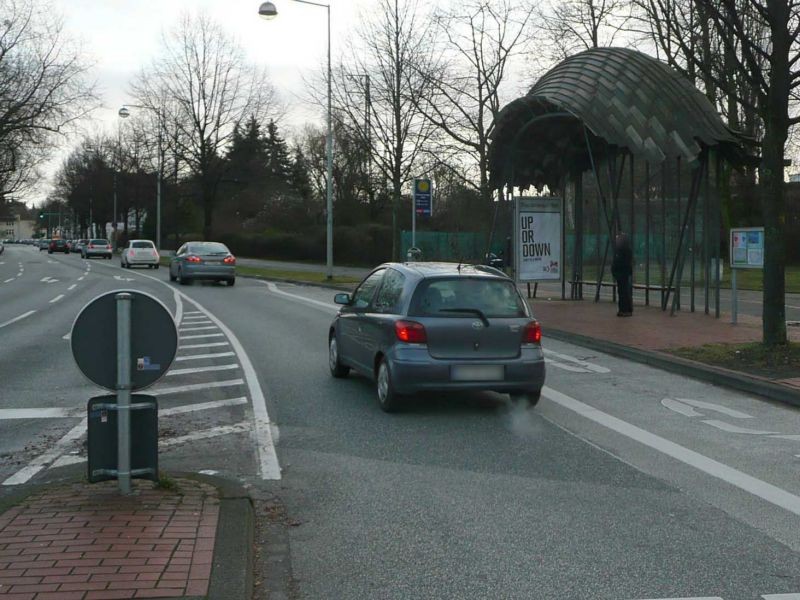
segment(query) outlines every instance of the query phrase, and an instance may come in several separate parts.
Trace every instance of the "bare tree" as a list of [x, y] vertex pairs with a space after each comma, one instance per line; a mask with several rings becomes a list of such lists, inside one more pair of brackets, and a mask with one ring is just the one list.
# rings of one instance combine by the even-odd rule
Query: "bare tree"
[[275, 91], [268, 81], [265, 71], [247, 62], [242, 49], [234, 39], [209, 17], [201, 13], [197, 15], [184, 15], [176, 28], [164, 37], [161, 57], [139, 75], [132, 87], [138, 102], [154, 111], [166, 127], [174, 127], [174, 135], [168, 138], [176, 156], [196, 180], [204, 215], [203, 223], [204, 235], [208, 240], [212, 235], [212, 221], [219, 185], [224, 175], [223, 151], [230, 142], [236, 124], [251, 116], [262, 121], [270, 110], [276, 109]]
[[82, 61], [80, 50], [65, 33], [61, 19], [53, 14], [50, 6], [36, 0], [5, 0], [0, 5], [0, 196], [13, 192], [30, 183], [37, 165], [47, 156], [55, 134], [63, 133], [78, 120], [87, 115], [98, 104], [93, 85], [87, 79], [89, 66]]
[[415, 98], [415, 105], [443, 136], [437, 140], [432, 153], [436, 165], [450, 171], [469, 187], [476, 189], [488, 205], [492, 200], [492, 191], [489, 187], [488, 166], [489, 130], [501, 108], [501, 90], [506, 86], [510, 63], [514, 57], [524, 51], [529, 42], [529, 26], [534, 7], [523, 8], [512, 0], [468, 0], [436, 15], [435, 26], [429, 35], [440, 42], [431, 47], [431, 51], [422, 64], [415, 65], [427, 92]]
[[[365, 17], [356, 40], [350, 47], [348, 61], [339, 66], [334, 77], [334, 101], [341, 123], [352, 129], [367, 147], [380, 177], [389, 182], [392, 190], [392, 255], [397, 258], [397, 213], [401, 200], [403, 186], [413, 178], [426, 142], [433, 133], [433, 128], [418, 108], [419, 98], [427, 92], [426, 84], [415, 65], [419, 65], [428, 38], [420, 34], [425, 22], [419, 0], [378, 0]], [[361, 103], [367, 94], [368, 85], [370, 102]]]
[[592, 48], [611, 46], [619, 44], [630, 16], [630, 0], [550, 0], [539, 9], [539, 24], [549, 41], [550, 60], [560, 60], [578, 52]]

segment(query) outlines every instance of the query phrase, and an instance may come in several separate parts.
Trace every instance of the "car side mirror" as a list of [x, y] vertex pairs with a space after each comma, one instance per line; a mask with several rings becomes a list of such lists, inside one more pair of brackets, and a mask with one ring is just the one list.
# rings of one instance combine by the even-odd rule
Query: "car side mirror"
[[334, 303], [342, 305], [349, 305], [351, 302], [351, 297], [349, 293], [337, 293], [334, 298]]

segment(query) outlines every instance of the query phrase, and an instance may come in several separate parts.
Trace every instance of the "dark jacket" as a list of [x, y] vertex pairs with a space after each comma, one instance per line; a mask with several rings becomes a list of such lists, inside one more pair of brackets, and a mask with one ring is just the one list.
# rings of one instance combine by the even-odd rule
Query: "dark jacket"
[[632, 276], [633, 270], [633, 255], [631, 247], [627, 241], [624, 241], [616, 247], [611, 268], [612, 276], [616, 279], [623, 277], [628, 277]]

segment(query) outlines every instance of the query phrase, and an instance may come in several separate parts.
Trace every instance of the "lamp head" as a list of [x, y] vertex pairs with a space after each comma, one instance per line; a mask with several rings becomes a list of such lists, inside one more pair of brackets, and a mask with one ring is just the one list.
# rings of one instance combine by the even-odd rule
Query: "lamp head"
[[260, 16], [265, 19], [270, 20], [275, 18], [278, 14], [277, 8], [273, 2], [266, 1], [261, 4], [258, 11]]

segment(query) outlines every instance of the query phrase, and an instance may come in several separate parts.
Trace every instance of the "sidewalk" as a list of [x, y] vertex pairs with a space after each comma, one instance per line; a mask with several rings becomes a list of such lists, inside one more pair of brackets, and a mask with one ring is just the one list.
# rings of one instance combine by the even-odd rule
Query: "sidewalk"
[[[120, 496], [116, 480], [92, 484], [81, 481], [40, 486], [23, 498], [0, 498], [0, 600], [90, 600], [132, 598], [237, 598], [247, 589], [247, 550], [252, 544], [252, 529], [234, 527], [223, 528], [220, 515], [225, 496], [217, 487], [205, 482], [183, 477], [172, 480], [165, 489], [148, 481], [134, 480], [132, 496]], [[233, 595], [212, 593], [223, 588]], [[240, 580], [230, 586], [228, 579]], [[241, 548], [240, 552], [230, 552], [231, 548]], [[236, 536], [243, 531], [251, 535]]]

